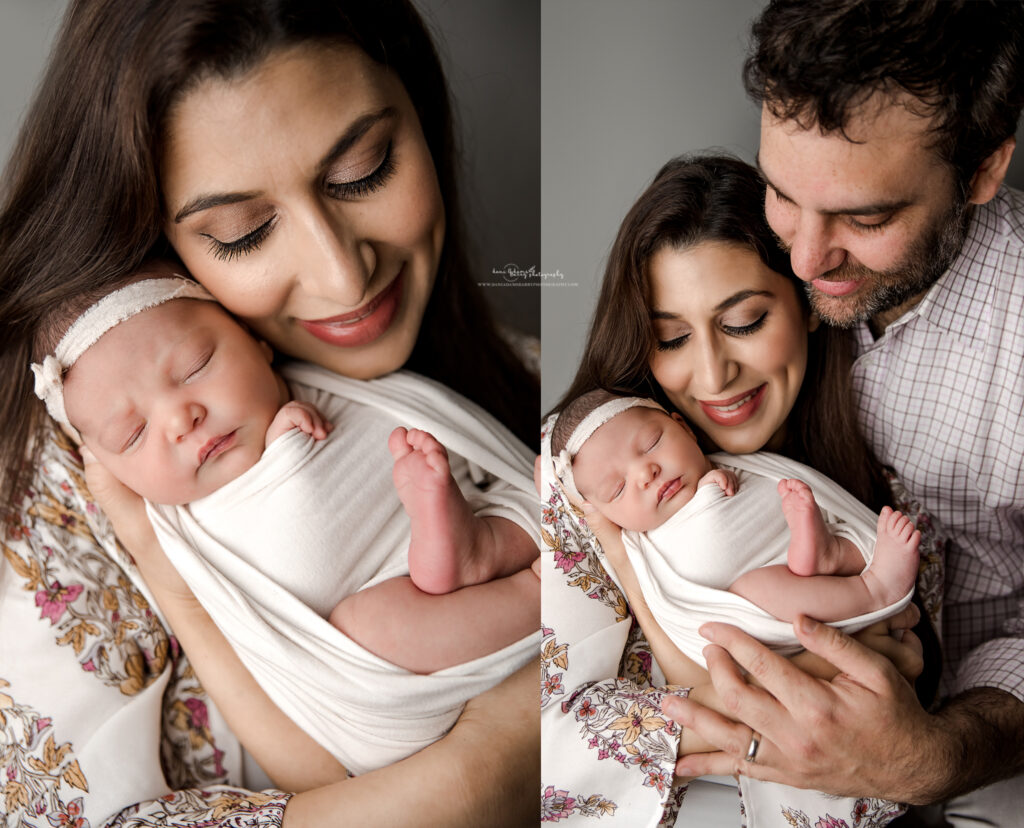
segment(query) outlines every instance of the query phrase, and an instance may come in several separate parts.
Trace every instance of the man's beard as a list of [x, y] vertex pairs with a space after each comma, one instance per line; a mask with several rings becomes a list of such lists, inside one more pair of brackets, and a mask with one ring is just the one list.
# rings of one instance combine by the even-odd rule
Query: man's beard
[[805, 289], [813, 308], [824, 321], [834, 326], [848, 328], [860, 321], [866, 321], [879, 314], [898, 307], [913, 297], [923, 293], [940, 278], [960, 252], [967, 234], [970, 213], [965, 199], [959, 197], [947, 213], [924, 230], [912, 244], [901, 262], [892, 268], [882, 271], [871, 270], [863, 265], [846, 263], [818, 277], [829, 281], [866, 280], [866, 284], [849, 297], [834, 297], [817, 290], [810, 281], [805, 284]]

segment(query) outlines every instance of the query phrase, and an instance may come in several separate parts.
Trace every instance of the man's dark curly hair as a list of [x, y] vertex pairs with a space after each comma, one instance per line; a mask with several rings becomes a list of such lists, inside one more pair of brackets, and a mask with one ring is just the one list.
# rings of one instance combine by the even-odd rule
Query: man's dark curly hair
[[1024, 3], [1019, 0], [773, 0], [752, 27], [751, 49], [744, 66], [744, 84], [749, 95], [775, 117], [830, 132], [845, 133], [855, 110], [875, 92], [912, 95], [921, 105], [913, 110], [934, 119], [932, 149], [953, 169], [964, 196], [978, 166], [1015, 132], [1024, 99]]

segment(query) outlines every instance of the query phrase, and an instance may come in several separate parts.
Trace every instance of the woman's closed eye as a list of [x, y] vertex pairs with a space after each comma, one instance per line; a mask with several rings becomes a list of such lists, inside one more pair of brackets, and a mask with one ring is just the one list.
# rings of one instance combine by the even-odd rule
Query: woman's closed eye
[[728, 334], [734, 336], [746, 336], [754, 333], [760, 329], [766, 321], [768, 316], [768, 311], [765, 311], [752, 322], [740, 325], [728, 325], [723, 322], [721, 328]]
[[346, 178], [350, 174], [347, 167], [343, 173], [337, 173], [327, 176], [323, 186], [328, 195], [336, 199], [342, 200], [357, 199], [370, 194], [383, 187], [394, 171], [395, 167], [392, 142], [388, 141], [376, 165], [370, 172], [353, 179]]
[[[767, 320], [769, 313], [767, 309], [751, 322], [737, 325], [731, 325], [720, 321], [719, 326], [727, 335], [739, 337], [751, 335], [761, 329]], [[678, 349], [687, 343], [691, 335], [687, 333], [671, 339], [657, 339], [656, 346], [657, 351], [670, 351]]]
[[231, 241], [222, 241], [208, 233], [202, 233], [210, 242], [210, 252], [217, 258], [224, 261], [228, 261], [258, 249], [268, 236], [277, 220], [277, 215], [275, 214], [251, 231]]

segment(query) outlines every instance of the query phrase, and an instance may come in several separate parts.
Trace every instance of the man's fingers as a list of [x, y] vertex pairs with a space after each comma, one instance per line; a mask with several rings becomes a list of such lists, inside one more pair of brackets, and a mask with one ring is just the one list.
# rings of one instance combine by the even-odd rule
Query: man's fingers
[[[786, 709], [793, 710], [809, 692], [817, 688], [816, 681], [786, 659], [732, 625], [716, 623], [706, 623], [700, 629], [701, 635], [723, 648], [737, 665], [748, 672], [747, 680], [740, 679], [748, 692], [731, 679], [727, 669], [728, 665], [713, 648], [706, 653], [709, 671], [719, 693], [734, 691], [740, 695], [739, 706], [745, 716], [750, 712], [753, 698], [760, 691], [745, 685], [751, 677]], [[719, 681], [728, 682], [724, 688], [719, 688]], [[723, 696], [723, 703], [731, 706]], [[733, 669], [734, 674], [739, 678], [739, 673]], [[770, 697], [762, 693], [763, 698]]]
[[662, 703], [662, 712], [683, 727], [688, 727], [721, 750], [717, 752], [690, 754], [680, 759], [676, 767], [676, 775], [686, 777], [742, 774], [756, 778], [768, 778], [772, 772], [770, 768], [776, 748], [761, 734], [757, 732], [758, 742], [753, 763], [746, 760], [753, 745], [754, 730], [745, 724], [733, 722], [710, 709], [683, 697], [667, 696]]
[[895, 669], [887, 658], [871, 650], [837, 629], [801, 615], [794, 621], [794, 629], [802, 646], [836, 666], [840, 671], [861, 685], [876, 690], [888, 685]]

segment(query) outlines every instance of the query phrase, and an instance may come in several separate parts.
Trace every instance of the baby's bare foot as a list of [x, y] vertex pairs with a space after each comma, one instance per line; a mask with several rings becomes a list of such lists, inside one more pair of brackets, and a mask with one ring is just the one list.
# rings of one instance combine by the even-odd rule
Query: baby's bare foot
[[877, 537], [872, 561], [862, 576], [867, 587], [875, 599], [878, 608], [885, 607], [903, 598], [914, 584], [919, 566], [919, 554], [920, 532], [916, 531], [911, 519], [887, 506], [881, 510], [877, 526]]
[[834, 574], [839, 566], [838, 555], [834, 552], [835, 539], [828, 530], [810, 487], [802, 481], [795, 479], [782, 479], [777, 486], [782, 499], [781, 506], [791, 534], [787, 557], [788, 568], [795, 574], [805, 576]]
[[410, 519], [411, 537], [409, 552], [410, 577], [420, 590], [433, 594], [443, 594], [478, 581], [472, 574], [472, 558], [475, 536], [475, 517], [452, 476], [446, 450], [431, 434], [417, 429], [400, 428], [395, 429], [389, 437], [388, 446], [394, 458], [393, 479], [398, 495]]

